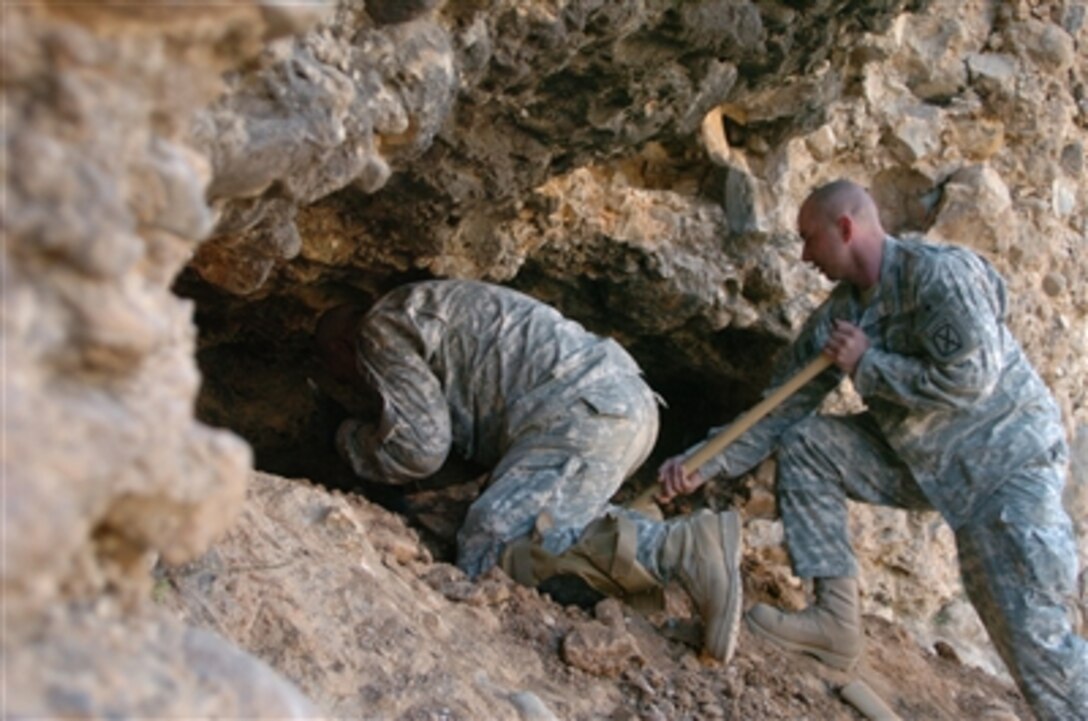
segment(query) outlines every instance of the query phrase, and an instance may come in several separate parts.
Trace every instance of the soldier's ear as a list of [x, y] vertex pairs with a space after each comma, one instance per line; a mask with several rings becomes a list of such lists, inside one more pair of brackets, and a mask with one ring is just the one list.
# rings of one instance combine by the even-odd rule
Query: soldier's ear
[[853, 238], [854, 223], [852, 217], [846, 214], [842, 214], [837, 219], [836, 224], [842, 238], [845, 243], [849, 243]]

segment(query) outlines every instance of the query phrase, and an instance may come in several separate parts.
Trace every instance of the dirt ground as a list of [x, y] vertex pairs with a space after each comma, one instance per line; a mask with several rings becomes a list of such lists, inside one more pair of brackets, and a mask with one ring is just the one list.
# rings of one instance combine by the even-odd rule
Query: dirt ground
[[[984, 719], [1008, 721], [1033, 718], [1016, 690], [979, 670], [962, 665], [949, 648], [921, 649], [903, 629], [878, 617], [866, 617], [867, 654], [861, 666], [850, 673], [837, 671], [809, 657], [784, 651], [742, 627], [737, 653], [727, 666], [698, 653], [699, 624], [691, 617], [685, 594], [677, 588], [668, 589], [668, 611], [645, 618], [612, 599], [603, 600], [588, 612], [575, 606], [560, 606], [547, 596], [517, 586], [499, 612], [504, 631], [523, 641], [539, 655], [550, 675], [563, 680], [571, 697], [582, 695], [579, 670], [597, 679], [611, 679], [620, 692], [621, 703], [599, 718], [621, 720], [648, 719], [865, 719], [841, 695], [844, 686], [861, 678], [903, 721]], [[760, 600], [775, 600], [779, 573], [746, 563], [746, 607]], [[575, 718], [574, 709], [556, 708], [559, 718]]]
[[738, 651], [728, 666], [703, 659], [691, 646], [666, 639], [654, 626], [641, 616], [624, 614], [626, 631], [635, 639], [625, 663], [615, 663], [621, 635], [607, 620], [623, 613], [613, 601], [606, 601], [593, 614], [604, 626], [586, 646], [610, 648], [596, 668], [591, 652], [577, 657], [568, 652], [572, 634], [585, 635], [586, 619], [568, 608], [563, 615], [572, 627], [556, 624], [548, 635], [539, 633], [541, 617], [558, 615], [554, 603], [528, 595], [507, 607], [503, 615], [505, 629], [520, 636], [538, 652], [556, 677], [569, 677], [571, 695], [579, 695], [578, 678], [563, 667], [570, 664], [597, 676], [613, 676], [624, 700], [603, 719], [866, 719], [841, 697], [842, 687], [861, 677], [902, 719], [909, 721], [944, 719], [1028, 719], [1032, 718], [1016, 691], [986, 674], [928, 650], [918, 648], [905, 632], [888, 622], [872, 617], [866, 618], [867, 657], [861, 668], [851, 674], [841, 673], [807, 657], [784, 652], [742, 628]]
[[[963, 665], [950, 645], [922, 649], [902, 627], [878, 617], [866, 617], [867, 653], [862, 665], [847, 675], [808, 657], [787, 652], [742, 628], [738, 651], [727, 668], [694, 652], [698, 648], [699, 628], [683, 591], [670, 587], [666, 612], [647, 618], [609, 599], [592, 608], [559, 607], [549, 595], [519, 590], [502, 614], [504, 628], [528, 641], [544, 660], [555, 660], [555, 673], [560, 674], [565, 663], [598, 676], [615, 678], [625, 700], [609, 719], [808, 719], [863, 718], [840, 694], [845, 685], [860, 679], [903, 720], [964, 719], [1033, 719], [1020, 694], [1011, 686], [978, 669]], [[475, 482], [409, 495], [406, 508], [421, 539], [437, 557], [452, 558], [456, 522], [478, 490]], [[797, 609], [807, 601], [786, 567], [784, 553], [769, 558], [746, 554], [743, 570], [746, 608], [760, 601]], [[672, 510], [685, 514], [704, 504], [719, 508], [745, 504], [736, 489], [718, 488], [697, 498], [681, 499]], [[570, 652], [572, 628], [543, 624], [541, 618], [567, 617], [575, 629], [595, 618], [612, 632], [599, 628], [584, 642], [585, 630], [575, 635], [576, 642], [592, 648], [579, 654]], [[629, 487], [616, 500], [629, 500], [637, 494]], [[685, 618], [676, 629], [668, 624], [678, 616]], [[552, 629], [542, 637], [539, 628]]]
[[[841, 688], [860, 676], [906, 721], [1031, 719], [1023, 700], [1009, 684], [959, 662], [950, 648], [922, 648], [901, 628], [877, 617], [866, 617], [867, 654], [860, 670], [848, 676], [807, 657], [781, 651], [742, 628], [736, 655], [728, 665], [705, 659], [698, 652], [699, 629], [683, 591], [669, 587], [664, 610], [646, 617], [613, 598], [586, 605], [562, 605], [538, 590], [519, 586], [495, 569], [472, 583], [453, 565], [440, 561], [443, 514], [432, 504], [431, 530], [356, 495], [329, 491], [303, 481], [255, 473], [245, 511], [233, 529], [203, 559], [183, 567], [159, 569], [157, 600], [193, 625], [212, 629], [265, 661], [292, 681], [332, 717], [416, 721], [446, 719], [601, 719], [619, 720], [745, 719], [865, 719], [842, 698]], [[782, 567], [747, 553], [744, 562], [745, 606], [763, 600], [795, 606], [804, 602], [796, 583]]]
[[[572, 666], [599, 678], [612, 678], [624, 700], [606, 716], [610, 719], [799, 719], [867, 718], [842, 697], [842, 688], [860, 679], [904, 721], [947, 719], [989, 719], [993, 721], [1033, 718], [1019, 693], [1009, 685], [977, 669], [963, 665], [949, 646], [921, 649], [903, 628], [878, 617], [866, 617], [867, 653], [860, 667], [845, 674], [806, 656], [787, 652], [742, 628], [736, 656], [725, 666], [697, 652], [700, 628], [683, 591], [669, 587], [667, 611], [646, 617], [609, 598], [589, 608], [558, 604], [548, 595], [516, 587], [500, 613], [504, 630], [529, 644], [557, 678], [566, 678], [571, 695], [580, 695]], [[409, 506], [419, 509], [412, 520], [424, 543], [441, 556], [452, 557], [455, 523], [478, 490], [474, 482], [437, 491], [417, 493], [409, 498]], [[806, 601], [785, 569], [749, 556], [744, 562], [745, 607], [761, 601], [800, 609]], [[676, 509], [687, 513], [706, 501], [721, 507], [734, 501], [725, 489]]]

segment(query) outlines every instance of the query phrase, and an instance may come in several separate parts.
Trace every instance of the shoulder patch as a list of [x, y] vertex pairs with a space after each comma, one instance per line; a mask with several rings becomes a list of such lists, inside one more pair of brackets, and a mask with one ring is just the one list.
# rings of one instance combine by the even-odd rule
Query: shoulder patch
[[927, 352], [935, 359], [943, 363], [952, 363], [962, 359], [972, 352], [978, 345], [974, 325], [970, 319], [951, 311], [935, 313], [922, 330], [921, 341]]

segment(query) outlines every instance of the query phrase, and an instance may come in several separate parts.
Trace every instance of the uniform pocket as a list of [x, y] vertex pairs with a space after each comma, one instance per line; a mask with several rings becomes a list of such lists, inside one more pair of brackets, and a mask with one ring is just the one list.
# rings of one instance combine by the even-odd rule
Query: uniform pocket
[[579, 397], [589, 408], [594, 415], [599, 415], [619, 417], [628, 417], [631, 413], [631, 402], [626, 393], [621, 393], [614, 389], [591, 389], [593, 390], [579, 392]]

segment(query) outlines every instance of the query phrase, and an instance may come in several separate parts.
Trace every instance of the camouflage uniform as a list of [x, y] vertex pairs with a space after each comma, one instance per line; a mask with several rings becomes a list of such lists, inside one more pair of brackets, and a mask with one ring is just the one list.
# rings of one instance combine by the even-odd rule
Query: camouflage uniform
[[493, 468], [486, 489], [473, 504], [458, 535], [458, 565], [473, 577], [495, 564], [505, 544], [537, 529], [545, 549], [559, 554], [577, 539], [584, 527], [608, 509], [608, 500], [651, 451], [658, 431], [657, 401], [633, 359], [614, 341], [596, 336], [547, 305], [510, 289], [478, 282], [449, 280], [424, 282], [402, 287], [381, 298], [362, 321], [356, 346], [358, 366], [382, 395], [384, 408], [376, 435], [355, 421], [346, 421], [337, 434], [340, 450], [360, 477], [396, 485], [431, 475], [443, 465], [451, 448], [467, 458]]
[[1040, 719], [1088, 719], [1088, 642], [1074, 634], [1071, 617], [1076, 589], [1076, 554], [1071, 523], [1060, 502], [1067, 448], [1058, 407], [1004, 323], [1006, 302], [1004, 281], [986, 261], [965, 249], [886, 238], [879, 283], [865, 295], [843, 282], [813, 315], [774, 373], [779, 382], [796, 372], [827, 343], [834, 319], [846, 320], [864, 329], [871, 343], [852, 379], [868, 411], [842, 418], [813, 415], [820, 402], [840, 381], [843, 373], [832, 366], [703, 468], [704, 476], [744, 474], [777, 448], [779, 506], [794, 571], [803, 578], [857, 576], [858, 567], [848, 537], [845, 498], [908, 509], [937, 509], [955, 531], [962, 578], [969, 596], [1009, 669]]

